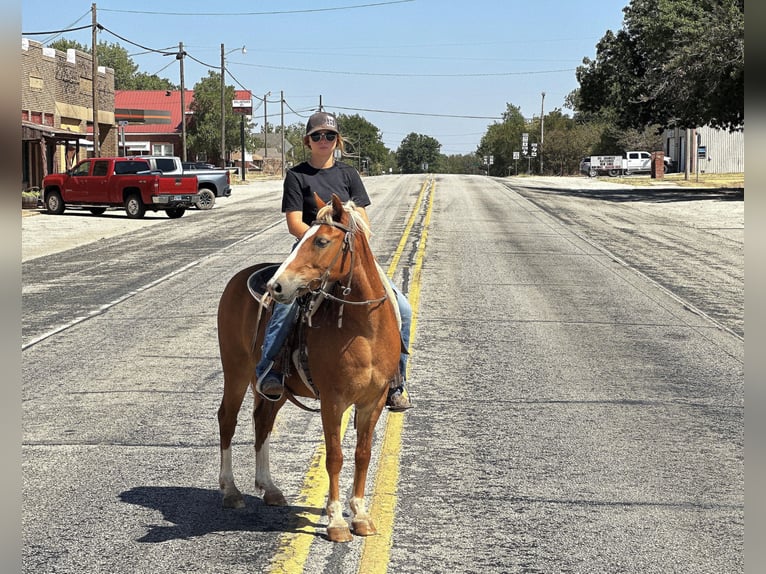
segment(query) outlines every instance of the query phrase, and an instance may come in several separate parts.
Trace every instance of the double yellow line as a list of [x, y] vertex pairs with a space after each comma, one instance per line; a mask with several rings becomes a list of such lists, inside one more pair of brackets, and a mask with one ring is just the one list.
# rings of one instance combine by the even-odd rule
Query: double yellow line
[[[365, 538], [358, 571], [365, 574], [384, 574], [387, 570], [392, 539], [399, 469], [399, 458], [404, 415], [389, 413], [386, 419], [386, 425], [370, 507], [370, 512], [380, 535]], [[435, 182], [431, 179], [424, 181], [404, 232], [387, 271], [388, 277], [393, 277], [428, 192], [428, 201], [423, 227], [413, 269], [408, 296], [412, 309], [410, 347], [415, 337], [420, 295], [422, 267], [433, 206]], [[273, 574], [294, 574], [303, 572], [315, 534], [314, 524], [316, 516], [308, 512], [298, 513], [297, 523], [309, 525], [281, 535], [278, 549], [271, 563], [269, 572]], [[295, 505], [310, 508], [324, 507], [329, 485], [325, 467], [326, 447], [323, 441], [317, 448], [311, 462], [301, 490]], [[342, 418], [341, 436], [345, 436], [351, 409], [347, 409]]]

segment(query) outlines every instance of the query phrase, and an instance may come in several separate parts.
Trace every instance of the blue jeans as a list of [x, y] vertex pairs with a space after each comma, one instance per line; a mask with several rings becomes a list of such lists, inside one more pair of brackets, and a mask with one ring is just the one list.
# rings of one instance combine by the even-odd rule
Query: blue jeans
[[[255, 368], [257, 379], [269, 371], [275, 359], [298, 319], [299, 307], [296, 301], [288, 304], [273, 302], [271, 319], [267, 325], [262, 346], [262, 356]], [[412, 309], [408, 300], [400, 290], [391, 282], [391, 286], [395, 294], [401, 317], [401, 337], [405, 349], [409, 348], [410, 333], [412, 316]], [[406, 371], [409, 354], [401, 352], [399, 366], [403, 387], [406, 380]]]

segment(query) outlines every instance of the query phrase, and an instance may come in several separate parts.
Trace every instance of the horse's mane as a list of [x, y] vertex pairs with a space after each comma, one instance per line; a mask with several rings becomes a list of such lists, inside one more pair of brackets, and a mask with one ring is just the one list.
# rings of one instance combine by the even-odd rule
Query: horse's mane
[[[352, 232], [356, 232], [360, 228], [365, 236], [369, 237], [370, 233], [369, 227], [362, 216], [357, 210], [356, 204], [352, 199], [343, 204], [343, 208], [349, 215], [349, 228]], [[333, 219], [334, 210], [332, 204], [328, 203], [317, 212], [316, 220], [331, 223]]]

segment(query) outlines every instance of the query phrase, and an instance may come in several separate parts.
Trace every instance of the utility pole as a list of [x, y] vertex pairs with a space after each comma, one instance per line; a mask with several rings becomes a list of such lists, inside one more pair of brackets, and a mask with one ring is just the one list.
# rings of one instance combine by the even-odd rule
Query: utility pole
[[284, 112], [284, 92], [282, 89], [280, 92], [281, 116], [281, 175], [284, 180], [285, 174], [285, 135]]
[[92, 3], [92, 104], [93, 144], [93, 151], [94, 157], [100, 157], [100, 138], [98, 118], [99, 113], [98, 108], [98, 69], [97, 46], [97, 32], [98, 28], [96, 3]]
[[180, 62], [180, 86], [181, 118], [182, 152], [181, 158], [183, 162], [187, 162], [187, 151], [185, 111], [185, 88], [184, 61], [185, 53], [183, 47], [183, 42], [179, 42], [179, 51], [176, 57]]
[[221, 61], [221, 100], [220, 104], [221, 112], [221, 143], [220, 147], [221, 161], [221, 166], [224, 170], [226, 168], [225, 149], [225, 74], [225, 56], [224, 45], [222, 42], [220, 47]]
[[544, 103], [545, 93], [543, 90], [542, 94], [541, 111], [541, 121], [540, 148], [539, 152], [540, 158], [540, 175], [544, 174], [543, 173], [543, 160], [544, 126]]
[[319, 98], [319, 109], [318, 111], [322, 112], [323, 110], [322, 96], [320, 93]]
[[269, 92], [265, 94], [263, 100], [264, 106], [264, 159], [268, 158], [267, 157], [268, 151], [267, 139], [268, 135], [267, 110], [267, 97], [271, 94]]

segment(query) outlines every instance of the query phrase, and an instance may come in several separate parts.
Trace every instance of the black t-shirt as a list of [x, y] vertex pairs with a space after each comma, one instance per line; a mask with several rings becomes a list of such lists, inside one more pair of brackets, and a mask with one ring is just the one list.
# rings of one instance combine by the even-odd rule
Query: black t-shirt
[[332, 167], [324, 169], [316, 169], [307, 162], [303, 162], [286, 172], [283, 189], [282, 212], [302, 211], [302, 221], [310, 226], [315, 220], [318, 209], [314, 196], [314, 192], [326, 203], [331, 202], [333, 192], [344, 202], [352, 199], [358, 207], [368, 207], [371, 202], [359, 175], [355, 168], [342, 162], [336, 162]]

